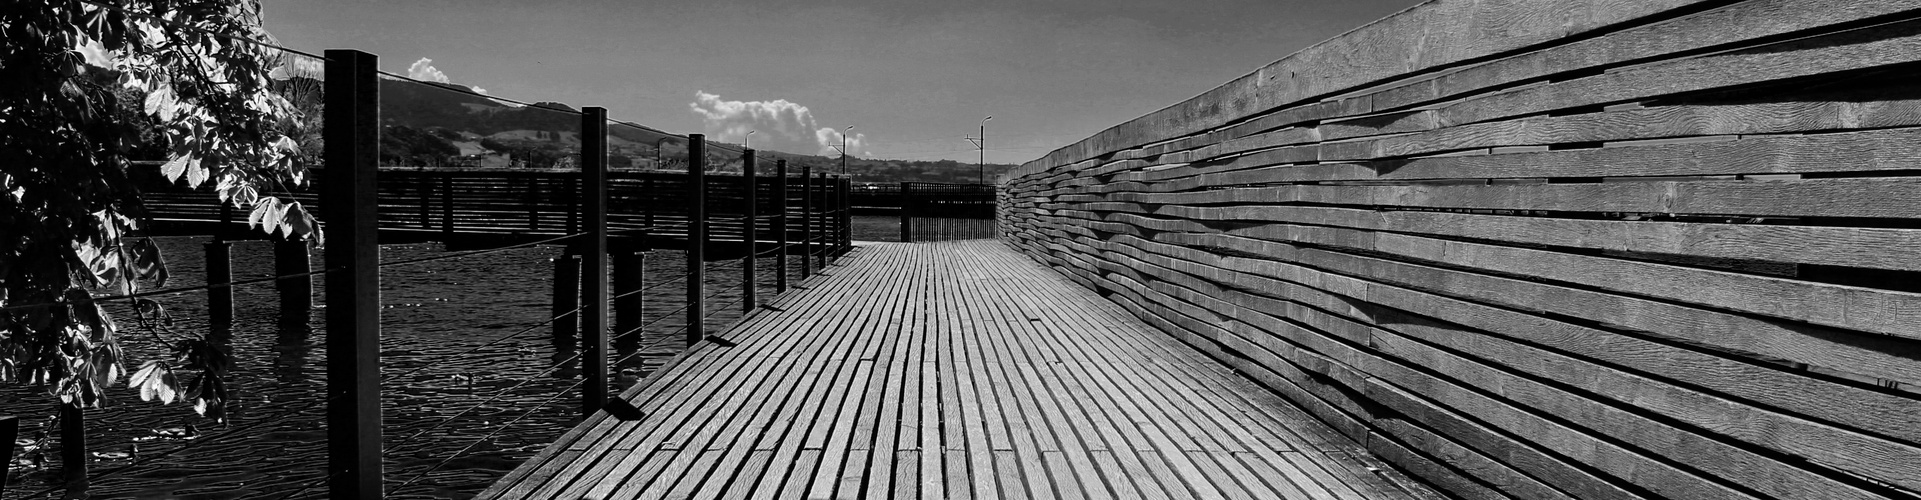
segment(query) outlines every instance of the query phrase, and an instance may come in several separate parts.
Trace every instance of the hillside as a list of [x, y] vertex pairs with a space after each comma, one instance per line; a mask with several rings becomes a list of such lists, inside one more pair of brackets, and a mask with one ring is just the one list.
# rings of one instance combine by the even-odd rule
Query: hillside
[[[383, 136], [381, 158], [383, 165], [398, 166], [492, 168], [573, 168], [580, 145], [576, 109], [563, 103], [542, 102], [526, 107], [492, 99], [457, 84], [421, 83], [386, 79], [381, 80]], [[684, 169], [686, 142], [677, 136], [617, 123], [610, 128], [610, 163], [614, 169]], [[931, 161], [848, 158], [845, 171], [857, 182], [976, 182], [982, 171], [973, 164], [946, 160]], [[835, 157], [764, 151], [758, 153], [764, 170], [771, 172], [775, 160], [785, 159], [796, 173], [803, 164], [833, 174], [841, 173], [841, 160]], [[738, 144], [710, 143], [707, 156], [713, 172], [739, 172]], [[990, 180], [1014, 165], [986, 165], [985, 177]]]

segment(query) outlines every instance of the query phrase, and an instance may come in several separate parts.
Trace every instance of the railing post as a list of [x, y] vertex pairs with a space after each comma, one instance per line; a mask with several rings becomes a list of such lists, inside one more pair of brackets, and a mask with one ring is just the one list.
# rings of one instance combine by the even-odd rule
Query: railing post
[[553, 258], [554, 268], [553, 289], [551, 303], [551, 317], [555, 318], [552, 324], [554, 338], [557, 344], [564, 340], [571, 341], [577, 337], [581, 317], [579, 296], [580, 290], [581, 262], [576, 245], [570, 243], [562, 255]]
[[702, 323], [704, 316], [704, 260], [707, 235], [705, 161], [706, 146], [704, 134], [690, 134], [688, 145], [689, 162], [688, 167], [691, 195], [688, 225], [688, 249], [686, 257], [688, 268], [686, 288], [687, 294], [687, 323], [685, 328], [687, 344], [690, 348], [704, 338], [704, 327]]
[[60, 403], [60, 412], [59, 417], [62, 466], [69, 498], [85, 498], [84, 493], [89, 489], [88, 450], [85, 428], [85, 409], [76, 401], [72, 403]]
[[911, 187], [911, 182], [902, 182], [900, 185], [899, 208], [900, 222], [900, 240], [905, 243], [912, 242], [913, 227], [912, 224], [913, 219], [912, 208], [912, 198], [909, 194]]
[[840, 247], [839, 256], [851, 251], [851, 205], [851, 178], [843, 178], [840, 184], [840, 230]]
[[800, 208], [801, 228], [801, 278], [806, 279], [812, 275], [812, 243], [813, 239], [812, 222], [812, 173], [811, 166], [803, 165], [800, 178], [802, 182], [801, 189], [802, 199]]
[[527, 183], [528, 188], [526, 199], [528, 209], [529, 231], [537, 231], [540, 229], [540, 208], [543, 204], [540, 197], [540, 178], [537, 176], [527, 176]]
[[824, 171], [819, 173], [818, 185], [816, 186], [820, 191], [820, 208], [818, 212], [821, 218], [820, 225], [822, 243], [821, 241], [818, 257], [819, 261], [818, 268], [823, 271], [827, 268], [828, 240], [831, 229], [828, 223], [828, 207], [831, 203], [828, 193], [828, 175]]
[[636, 245], [629, 245], [614, 252], [612, 262], [613, 268], [614, 294], [618, 297], [613, 300], [616, 336], [616, 342], [628, 346], [635, 337], [636, 331], [643, 323], [644, 294], [639, 292], [644, 286], [645, 254], [633, 247]]
[[[275, 259], [276, 276], [293, 276], [310, 272], [310, 248], [307, 240], [290, 237], [276, 241], [274, 245]], [[307, 276], [281, 278], [275, 284], [280, 299], [280, 306], [283, 312], [302, 311], [310, 310], [312, 302], [312, 276]]]
[[449, 173], [443, 173], [440, 180], [443, 224], [442, 229], [443, 234], [450, 239], [455, 231], [453, 176]]
[[748, 149], [743, 152], [743, 171], [742, 175], [745, 201], [745, 209], [743, 241], [746, 251], [742, 264], [743, 314], [750, 312], [758, 305], [755, 282], [758, 244], [756, 226], [758, 222], [758, 194], [756, 172], [756, 159], [754, 150]]
[[609, 305], [607, 295], [608, 280], [607, 259], [607, 129], [606, 109], [602, 107], [583, 107], [582, 112], [581, 142], [582, 218], [583, 230], [586, 234], [581, 242], [582, 256], [581, 289], [583, 364], [584, 371], [583, 415], [589, 415], [603, 407], [609, 394], [608, 375], [608, 343], [606, 323]]
[[415, 172], [414, 184], [418, 191], [419, 207], [418, 205], [419, 227], [423, 229], [432, 229], [431, 213], [433, 188], [430, 176], [423, 170]]
[[210, 325], [216, 328], [223, 328], [232, 324], [234, 305], [232, 288], [228, 284], [232, 282], [230, 251], [232, 245], [217, 234], [213, 240], [204, 244], [206, 261], [205, 266], [206, 282], [209, 286], [207, 293], [208, 319]]
[[381, 430], [379, 351], [380, 321], [376, 182], [379, 141], [377, 57], [357, 50], [327, 50], [325, 56], [324, 158], [326, 166], [321, 205], [330, 243], [326, 248], [325, 265], [339, 270], [326, 275], [329, 470], [330, 496], [338, 498], [376, 499], [382, 497]]
[[783, 293], [788, 289], [787, 275], [788, 271], [789, 235], [788, 219], [789, 197], [786, 159], [778, 159], [776, 163], [775, 191], [778, 202], [778, 206], [774, 232], [778, 235], [776, 243], [779, 249], [776, 261], [776, 277], [777, 293]]

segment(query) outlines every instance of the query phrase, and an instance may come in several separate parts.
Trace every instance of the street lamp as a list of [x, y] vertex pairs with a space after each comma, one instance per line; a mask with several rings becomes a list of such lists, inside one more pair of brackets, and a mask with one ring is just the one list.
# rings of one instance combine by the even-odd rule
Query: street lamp
[[993, 118], [990, 115], [981, 121], [979, 137], [963, 137], [967, 140], [974, 143], [980, 151], [980, 159], [978, 163], [979, 177], [978, 183], [985, 184], [984, 177], [984, 155], [986, 143], [985, 132], [985, 123]]
[[979, 174], [979, 184], [985, 184], [984, 177], [984, 155], [987, 141], [985, 135], [985, 123], [993, 117], [988, 116], [981, 121], [980, 128], [980, 153], [978, 166]]
[[750, 130], [746, 135], [743, 140], [743, 149], [751, 149], [751, 136], [758, 131]]
[[666, 140], [670, 139], [672, 137], [662, 137], [656, 140], [656, 159], [655, 170], [660, 170], [664, 168], [662, 161], [662, 143]]
[[841, 160], [841, 174], [844, 178], [847, 174], [846, 168], [847, 154], [847, 149], [846, 151], [848, 133], [855, 127], [850, 125], [843, 129], [840, 151], [842, 157]]

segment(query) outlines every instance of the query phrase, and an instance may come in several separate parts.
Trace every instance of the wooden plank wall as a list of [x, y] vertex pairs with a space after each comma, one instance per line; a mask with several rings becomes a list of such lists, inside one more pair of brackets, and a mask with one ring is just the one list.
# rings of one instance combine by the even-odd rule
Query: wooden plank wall
[[1463, 498], [1774, 498], [1813, 499], [1917, 498], [1921, 483], [1921, 63], [1921, 0], [1434, 0], [1305, 50], [1199, 96], [1123, 124], [1019, 167], [1000, 179], [999, 228], [1003, 240], [1260, 382], [1405, 470]]

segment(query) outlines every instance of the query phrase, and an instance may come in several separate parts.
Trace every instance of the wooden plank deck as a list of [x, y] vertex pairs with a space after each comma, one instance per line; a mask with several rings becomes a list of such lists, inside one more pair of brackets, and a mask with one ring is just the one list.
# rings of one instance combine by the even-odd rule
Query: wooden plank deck
[[1305, 498], [1312, 499], [1431, 498], [1434, 493], [1388, 470], [1339, 434], [1197, 351], [1143, 324], [1118, 307], [995, 241], [865, 245], [775, 304], [752, 314], [721, 335], [737, 346], [704, 343], [623, 395], [646, 416], [625, 422], [598, 413], [481, 494], [479, 498], [1048, 498], [1071, 499]]

